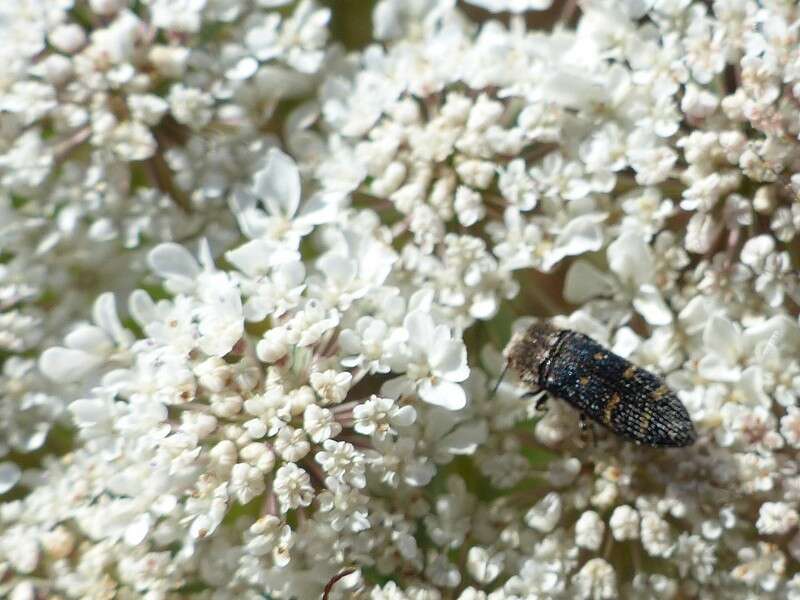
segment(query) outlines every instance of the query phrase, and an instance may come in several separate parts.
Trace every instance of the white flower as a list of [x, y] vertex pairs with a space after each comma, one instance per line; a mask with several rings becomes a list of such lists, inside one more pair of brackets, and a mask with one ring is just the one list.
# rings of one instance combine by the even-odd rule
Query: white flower
[[397, 435], [397, 428], [410, 426], [416, 421], [416, 412], [413, 406], [407, 405], [399, 407], [393, 399], [372, 395], [366, 402], [353, 407], [354, 428], [356, 432], [366, 435], [374, 436], [378, 439], [383, 439], [390, 435]]
[[311, 446], [306, 437], [306, 432], [300, 428], [295, 429], [289, 426], [285, 426], [280, 429], [274, 443], [277, 454], [285, 460], [293, 463], [298, 461], [304, 457], [310, 451]]
[[757, 548], [745, 547], [738, 551], [739, 564], [731, 571], [731, 575], [734, 579], [752, 587], [768, 592], [774, 592], [784, 576], [786, 558], [776, 545], [759, 542]]
[[799, 519], [797, 510], [784, 502], [765, 502], [761, 507], [759, 511], [759, 517], [756, 523], [756, 527], [761, 534], [768, 535], [782, 535], [787, 533], [796, 527]]
[[527, 525], [543, 533], [547, 533], [553, 530], [556, 526], [561, 518], [562, 512], [562, 503], [561, 498], [556, 492], [550, 492], [529, 509], [525, 516], [525, 521]]
[[532, 10], [546, 10], [552, 5], [552, 0], [468, 0], [468, 2], [494, 12], [500, 12], [507, 11], [516, 13], [520, 13]]
[[333, 414], [329, 409], [322, 408], [315, 404], [306, 407], [303, 415], [304, 429], [312, 441], [317, 443], [321, 443], [337, 435], [342, 431], [342, 425], [335, 421]]
[[234, 195], [231, 207], [244, 234], [252, 240], [286, 241], [285, 248], [296, 249], [302, 237], [310, 233], [315, 225], [326, 222], [333, 217], [336, 199], [335, 195], [323, 195], [319, 193], [308, 200], [302, 210], [300, 209], [301, 193], [300, 175], [296, 163], [287, 155], [274, 147], [268, 152], [264, 167], [255, 174], [252, 191], [241, 189]]
[[780, 421], [781, 428], [780, 431], [789, 446], [796, 448], [800, 448], [800, 408], [793, 406], [787, 407], [787, 414], [782, 417]]
[[[623, 234], [608, 247], [609, 266], [618, 275], [623, 294], [628, 297], [633, 297], [632, 305], [652, 324], [665, 324], [671, 321], [672, 315], [653, 283], [655, 263], [652, 253], [640, 235], [631, 232]], [[617, 285], [613, 280], [586, 261], [576, 261], [567, 273], [564, 292], [565, 297], [572, 302], [584, 302], [589, 299], [614, 294]]]
[[503, 195], [510, 203], [521, 211], [528, 211], [534, 209], [538, 201], [538, 194], [534, 183], [526, 171], [525, 162], [521, 159], [513, 159], [505, 168], [501, 168], [498, 178], [498, 187]]
[[382, 393], [395, 397], [408, 390], [410, 384], [416, 389], [421, 399], [426, 402], [452, 410], [458, 410], [466, 406], [466, 395], [463, 389], [458, 383], [465, 380], [469, 374], [466, 358], [466, 350], [462, 341], [454, 339], [448, 327], [444, 325], [435, 325], [431, 316], [421, 311], [415, 311], [408, 314], [403, 322], [407, 341], [401, 349], [402, 355], [397, 357], [397, 363], [403, 366], [407, 376], [387, 382], [384, 386]]
[[54, 381], [65, 382], [78, 381], [108, 360], [124, 360], [128, 347], [133, 341], [132, 333], [124, 328], [117, 314], [113, 294], [107, 293], [99, 296], [93, 307], [93, 320], [95, 325], [84, 324], [79, 326], [65, 338], [66, 347], [56, 347], [46, 350], [42, 355], [39, 362], [41, 370]]
[[318, 343], [324, 334], [338, 325], [339, 321], [339, 313], [334, 309], [326, 311], [322, 305], [315, 300], [310, 300], [305, 306], [303, 310], [298, 312], [286, 326], [289, 340], [301, 347], [310, 346]]
[[618, 541], [630, 539], [635, 539], [639, 537], [639, 515], [635, 509], [627, 505], [617, 506], [612, 514], [609, 521], [609, 526], [614, 537]]
[[247, 47], [259, 61], [267, 61], [273, 59], [281, 60], [302, 73], [315, 73], [321, 67], [324, 56], [324, 46], [327, 36], [327, 25], [330, 18], [330, 8], [320, 8], [314, 1], [302, 0], [288, 19], [282, 19], [278, 13], [272, 13], [258, 26], [249, 29], [244, 41]]
[[209, 123], [213, 115], [212, 107], [214, 103], [211, 95], [195, 88], [188, 87], [180, 83], [172, 86], [168, 99], [170, 106], [170, 111], [177, 121], [195, 129], [203, 128]]
[[528, 469], [529, 465], [525, 458], [514, 452], [509, 452], [486, 458], [480, 464], [481, 471], [491, 482], [493, 486], [502, 489], [507, 489], [513, 487], [525, 479], [529, 474]]
[[352, 375], [347, 372], [338, 372], [332, 369], [324, 372], [316, 372], [311, 374], [309, 379], [312, 387], [319, 396], [322, 404], [336, 404], [340, 403], [345, 399], [350, 387], [352, 379]]
[[609, 266], [619, 278], [623, 286], [633, 298], [632, 303], [634, 307], [651, 325], [664, 325], [672, 322], [672, 315], [655, 284], [655, 266], [652, 252], [641, 236], [633, 233], [624, 233], [608, 247]]
[[787, 584], [787, 600], [798, 600], [800, 597], [800, 574], [796, 574]]
[[239, 287], [225, 274], [219, 273], [206, 276], [200, 289], [199, 299], [202, 303], [195, 312], [198, 323], [198, 347], [208, 355], [217, 356], [223, 356], [232, 350], [244, 333], [244, 318]]
[[769, 305], [775, 307], [783, 303], [785, 280], [787, 279], [791, 270], [791, 261], [787, 252], [775, 252], [775, 243], [773, 238], [767, 234], [749, 239], [742, 248], [741, 255], [741, 261], [750, 268], [756, 275], [755, 288], [765, 299]]
[[616, 598], [618, 595], [616, 575], [612, 566], [602, 558], [593, 558], [588, 561], [573, 578], [573, 585], [578, 598], [582, 598], [596, 600]]
[[270, 514], [259, 519], [249, 527], [248, 533], [252, 536], [248, 541], [246, 546], [247, 552], [255, 556], [263, 556], [269, 553], [277, 566], [282, 567], [289, 564], [290, 558], [289, 552], [294, 540], [290, 526], [284, 523], [278, 518]]
[[496, 579], [503, 569], [504, 561], [502, 553], [491, 554], [489, 550], [480, 546], [474, 546], [469, 549], [467, 556], [467, 569], [474, 580], [480, 584], [485, 585], [490, 583]]
[[530, 175], [537, 184], [543, 196], [553, 199], [563, 199], [571, 201], [576, 201], [588, 195], [591, 190], [590, 182], [584, 176], [582, 165], [577, 162], [567, 162], [559, 152], [552, 152], [545, 157], [540, 165], [530, 169]]
[[553, 447], [557, 446], [565, 440], [573, 437], [579, 433], [574, 411], [560, 403], [550, 403], [548, 410], [544, 417], [537, 422], [534, 430], [537, 441], [547, 447]]
[[289, 351], [291, 346], [290, 335], [285, 328], [279, 327], [265, 331], [262, 338], [256, 345], [256, 353], [259, 359], [265, 363], [272, 363], [276, 362], [285, 356]]
[[678, 566], [681, 577], [690, 574], [701, 582], [707, 581], [714, 571], [717, 559], [715, 546], [705, 541], [699, 536], [684, 532], [678, 537], [674, 560]]
[[20, 526], [16, 526], [9, 529], [7, 534], [4, 538], [1, 548], [4, 556], [8, 561], [11, 568], [18, 572], [26, 575], [32, 573], [36, 568], [40, 560], [41, 551], [38, 541], [33, 537], [33, 533], [30, 529]]
[[575, 525], [575, 541], [578, 546], [594, 551], [598, 550], [602, 542], [605, 530], [605, 524], [596, 512], [592, 511], [585, 511], [578, 520]]
[[426, 575], [435, 586], [442, 588], [455, 588], [459, 583], [461, 579], [460, 573], [455, 565], [444, 555], [435, 552], [431, 552], [431, 556], [428, 557], [426, 571]]
[[329, 475], [337, 479], [342, 483], [358, 488], [362, 488], [366, 485], [363, 454], [355, 449], [353, 445], [347, 442], [337, 441], [328, 439], [323, 442], [324, 451], [319, 452], [315, 455], [315, 459]]
[[265, 485], [262, 472], [249, 464], [239, 463], [232, 467], [231, 476], [230, 491], [238, 500], [241, 504], [245, 504], [254, 498], [262, 494], [265, 489]]
[[306, 275], [305, 266], [298, 260], [288, 260], [273, 267], [268, 277], [264, 272], [272, 266], [269, 260], [264, 260], [270, 253], [268, 248], [258, 248], [250, 244], [246, 244], [225, 254], [226, 258], [254, 279], [243, 279], [241, 285], [243, 295], [247, 297], [244, 307], [245, 318], [249, 321], [261, 321], [268, 316], [277, 318], [299, 305], [301, 296], [306, 286], [304, 282]]
[[59, 526], [54, 529], [46, 533], [42, 540], [42, 547], [48, 555], [56, 559], [62, 559], [67, 557], [73, 551], [75, 542], [75, 537], [66, 527]]
[[235, 444], [230, 440], [222, 440], [209, 450], [209, 457], [214, 465], [218, 467], [222, 471], [229, 472], [236, 463], [238, 455]]
[[478, 448], [484, 444], [488, 436], [488, 428], [485, 420], [470, 418], [468, 414], [437, 408], [432, 408], [427, 412], [425, 421], [421, 423], [426, 446], [432, 458], [438, 462], [443, 463], [449, 462], [453, 456], [474, 454]]
[[401, 438], [395, 441], [388, 438], [384, 440], [375, 440], [375, 446], [379, 453], [370, 457], [371, 465], [379, 472], [381, 480], [392, 487], [397, 487], [401, 481], [415, 487], [421, 487], [427, 485], [436, 473], [436, 468], [428, 458], [415, 455], [415, 446], [413, 441], [407, 438]]
[[388, 347], [391, 343], [390, 333], [387, 324], [382, 320], [369, 316], [359, 317], [354, 327], [342, 330], [339, 337], [339, 342], [346, 356], [341, 361], [344, 366], [351, 367], [362, 365], [371, 372], [386, 373], [390, 371], [390, 366], [386, 363], [388, 352]]
[[327, 520], [334, 531], [342, 531], [357, 532], [364, 531], [370, 528], [367, 497], [360, 492], [349, 487], [338, 479], [329, 477], [326, 481], [326, 489], [319, 494], [318, 501], [323, 518]]
[[106, 139], [107, 143], [121, 158], [131, 161], [140, 161], [150, 158], [155, 152], [157, 148], [156, 140], [146, 126], [136, 121], [123, 121], [116, 126]]
[[227, 512], [229, 499], [226, 482], [213, 489], [207, 490], [203, 493], [187, 499], [185, 510], [186, 514], [186, 521], [190, 522], [189, 534], [196, 539], [202, 539], [212, 535], [222, 521]]
[[[241, 449], [240, 458], [263, 473], [268, 473], [273, 470], [276, 460], [275, 453], [267, 444], [259, 442], [250, 442]], [[263, 425], [258, 432], [259, 437], [264, 428]], [[261, 422], [255, 419], [251, 421]], [[252, 436], [254, 434], [248, 433]]]
[[677, 159], [677, 153], [667, 145], [659, 142], [657, 138], [640, 127], [630, 135], [627, 142], [628, 152], [628, 159], [632, 168], [636, 171], [636, 181], [641, 185], [651, 185], [662, 182], [667, 178]]
[[713, 381], [738, 381], [741, 377], [741, 361], [747, 351], [744, 334], [737, 325], [721, 315], [714, 315], [707, 321], [703, 334], [703, 339], [706, 353], [701, 359], [698, 366], [698, 372], [703, 376]]
[[199, 28], [201, 21], [201, 12], [206, 4], [205, 0], [179, 0], [176, 2], [170, 2], [166, 0], [153, 0], [150, 4], [153, 16], [153, 22], [156, 26], [164, 29], [187, 32], [191, 32], [195, 31]]
[[565, 568], [574, 568], [574, 560], [562, 560], [557, 548], [552, 548], [552, 544], [542, 543], [537, 546], [534, 556], [526, 560], [521, 567], [518, 575], [511, 577], [503, 588], [507, 593], [522, 597], [526, 594], [534, 593], [546, 597], [564, 593], [567, 581], [567, 577], [563, 570]]
[[473, 225], [483, 218], [485, 212], [480, 194], [477, 192], [465, 186], [459, 186], [455, 196], [454, 207], [460, 223], [466, 227]]
[[647, 511], [642, 514], [641, 523], [641, 534], [642, 544], [644, 548], [650, 556], [663, 557], [669, 557], [674, 548], [674, 541], [671, 535], [669, 524], [655, 512]]
[[149, 126], [154, 126], [159, 122], [169, 107], [167, 102], [160, 97], [153, 94], [138, 94], [129, 96], [128, 103], [133, 118]]
[[34, 189], [42, 183], [49, 174], [55, 160], [54, 156], [49, 152], [45, 150], [37, 132], [32, 129], [27, 131], [14, 140], [13, 145], [4, 154], [0, 155], [0, 181], [7, 189], [22, 191]]
[[314, 498], [314, 492], [309, 474], [294, 463], [287, 463], [279, 468], [276, 473], [273, 483], [273, 489], [278, 498], [283, 512], [303, 506], [309, 506]]

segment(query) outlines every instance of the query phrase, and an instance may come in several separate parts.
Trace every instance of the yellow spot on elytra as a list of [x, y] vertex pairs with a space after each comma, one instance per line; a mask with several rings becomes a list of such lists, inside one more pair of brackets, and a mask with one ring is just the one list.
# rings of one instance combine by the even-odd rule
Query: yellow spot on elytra
[[584, 376], [579, 379], [579, 381], [580, 385], [585, 386], [589, 383], [589, 377], [585, 376]]
[[640, 418], [640, 423], [639, 436], [644, 438], [652, 418], [652, 413], [648, 412], [644, 412]]
[[602, 352], [596, 352], [593, 358], [597, 360], [602, 360], [605, 358], [605, 354]]
[[659, 400], [670, 393], [670, 389], [665, 385], [662, 384], [653, 392], [651, 396], [653, 400]]
[[635, 376], [637, 369], [635, 366], [631, 365], [624, 371], [623, 376], [624, 379], [631, 379]]
[[621, 402], [621, 398], [618, 393], [614, 393], [609, 400], [605, 407], [604, 412], [604, 421], [607, 425], [611, 425], [612, 414], [615, 407]]

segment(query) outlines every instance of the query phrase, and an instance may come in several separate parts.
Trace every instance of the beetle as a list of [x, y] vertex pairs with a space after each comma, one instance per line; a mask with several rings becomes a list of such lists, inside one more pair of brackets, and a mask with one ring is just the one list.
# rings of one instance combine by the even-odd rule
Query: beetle
[[535, 390], [543, 390], [566, 401], [586, 416], [620, 436], [637, 443], [657, 447], [686, 447], [696, 442], [696, 432], [687, 410], [675, 393], [657, 375], [637, 366], [601, 345], [587, 335], [575, 331], [557, 328], [546, 322], [542, 322], [514, 335], [505, 349], [506, 368], [513, 369], [521, 381]]

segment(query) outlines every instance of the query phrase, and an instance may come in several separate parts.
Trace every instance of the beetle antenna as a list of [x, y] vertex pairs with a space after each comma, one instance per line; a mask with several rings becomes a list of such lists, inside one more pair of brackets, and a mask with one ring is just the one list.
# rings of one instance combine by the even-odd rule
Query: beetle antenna
[[490, 400], [493, 399], [497, 392], [499, 387], [509, 368], [509, 364], [507, 361], [505, 365], [501, 372], [489, 398]]

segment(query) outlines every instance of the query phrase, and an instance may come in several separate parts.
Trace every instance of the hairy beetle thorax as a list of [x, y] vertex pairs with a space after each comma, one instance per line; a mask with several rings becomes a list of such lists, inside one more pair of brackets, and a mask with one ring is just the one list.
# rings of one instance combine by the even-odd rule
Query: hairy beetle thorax
[[506, 348], [504, 354], [508, 364], [518, 375], [521, 381], [532, 386], [541, 386], [542, 368], [551, 357], [563, 332], [546, 323], [538, 323], [531, 326], [526, 330], [515, 334]]

